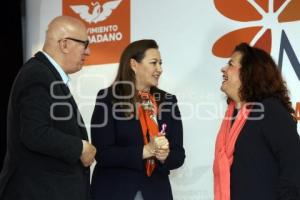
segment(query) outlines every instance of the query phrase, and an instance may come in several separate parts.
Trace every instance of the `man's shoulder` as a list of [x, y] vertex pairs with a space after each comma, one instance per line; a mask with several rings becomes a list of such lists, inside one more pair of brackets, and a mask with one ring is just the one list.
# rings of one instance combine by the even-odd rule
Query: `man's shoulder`
[[44, 73], [49, 71], [45, 65], [45, 63], [41, 62], [38, 58], [34, 56], [35, 57], [32, 57], [26, 61], [23, 65], [20, 70], [21, 73], [40, 73], [44, 72]]
[[16, 77], [15, 78], [15, 84], [20, 85], [24, 87], [29, 84], [40, 83], [44, 83], [48, 84], [56, 80], [55, 79], [55, 78], [47, 66], [34, 57], [33, 57], [23, 64], [23, 65], [20, 69]]

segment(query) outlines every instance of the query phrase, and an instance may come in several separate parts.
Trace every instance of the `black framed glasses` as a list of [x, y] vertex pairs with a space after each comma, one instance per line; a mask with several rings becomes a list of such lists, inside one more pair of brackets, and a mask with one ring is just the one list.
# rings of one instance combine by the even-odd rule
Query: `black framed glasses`
[[89, 44], [89, 40], [85, 40], [85, 41], [73, 38], [69, 37], [63, 39], [66, 39], [71, 40], [76, 42], [81, 43], [83, 44], [85, 49], [87, 49], [87, 48]]

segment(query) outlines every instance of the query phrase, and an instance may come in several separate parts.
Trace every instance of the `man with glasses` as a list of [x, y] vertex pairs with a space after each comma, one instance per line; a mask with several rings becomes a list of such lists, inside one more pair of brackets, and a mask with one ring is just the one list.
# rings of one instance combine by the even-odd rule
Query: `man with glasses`
[[65, 38], [66, 39], [72, 40], [73, 41], [78, 42], [83, 44], [85, 49], [87, 49], [87, 48], [89, 44], [89, 40], [88, 39], [84, 41], [82, 40], [77, 39], [69, 37]]
[[49, 23], [43, 50], [24, 64], [14, 82], [12, 89], [8, 107], [7, 130], [7, 152], [3, 169], [0, 175], [0, 200], [89, 200], [89, 166], [93, 163], [96, 150], [94, 146], [89, 143], [85, 126], [76, 104], [68, 88], [69, 74], [77, 72], [81, 69], [86, 58], [90, 53], [88, 38], [85, 25], [79, 20], [71, 17], [59, 16]]

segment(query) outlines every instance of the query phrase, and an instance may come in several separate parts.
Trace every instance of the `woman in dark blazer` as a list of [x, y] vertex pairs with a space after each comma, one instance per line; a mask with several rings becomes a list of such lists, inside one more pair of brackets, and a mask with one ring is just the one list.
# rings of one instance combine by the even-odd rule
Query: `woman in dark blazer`
[[222, 68], [223, 76], [223, 81], [221, 89], [227, 95], [229, 104], [227, 112], [220, 129], [217, 139], [214, 166], [214, 170], [215, 200], [300, 200], [300, 143], [299, 136], [297, 132], [297, 123], [294, 116], [295, 112], [291, 105], [287, 88], [279, 70], [270, 55], [266, 52], [258, 48], [252, 47], [244, 42], [236, 47], [227, 66]]
[[113, 84], [108, 88], [99, 91], [91, 122], [92, 127], [91, 132], [92, 142], [96, 147], [99, 153], [96, 156], [97, 163], [95, 167], [92, 179], [92, 196], [94, 200], [110, 199], [117, 200], [151, 199], [162, 200], [173, 199], [171, 188], [168, 176], [170, 170], [178, 168], [183, 164], [185, 157], [185, 152], [183, 146], [183, 133], [181, 120], [176, 97], [157, 88], [158, 80], [162, 72], [160, 55], [157, 44], [154, 40], [141, 40], [132, 43], [125, 49], [121, 57], [117, 76]]

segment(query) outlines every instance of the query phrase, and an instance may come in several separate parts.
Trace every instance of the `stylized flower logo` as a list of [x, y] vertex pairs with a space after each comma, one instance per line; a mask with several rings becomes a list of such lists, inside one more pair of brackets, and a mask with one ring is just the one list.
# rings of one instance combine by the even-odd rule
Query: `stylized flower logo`
[[236, 45], [242, 42], [246, 42], [252, 45], [263, 49], [271, 53], [272, 39], [272, 32], [271, 28], [282, 23], [290, 22], [300, 20], [300, 0], [214, 0], [215, 6], [220, 13], [226, 17], [237, 21], [251, 23], [251, 26], [232, 31], [224, 35], [215, 42], [213, 46], [212, 51], [215, 56], [226, 58], [230, 57], [232, 51]]

